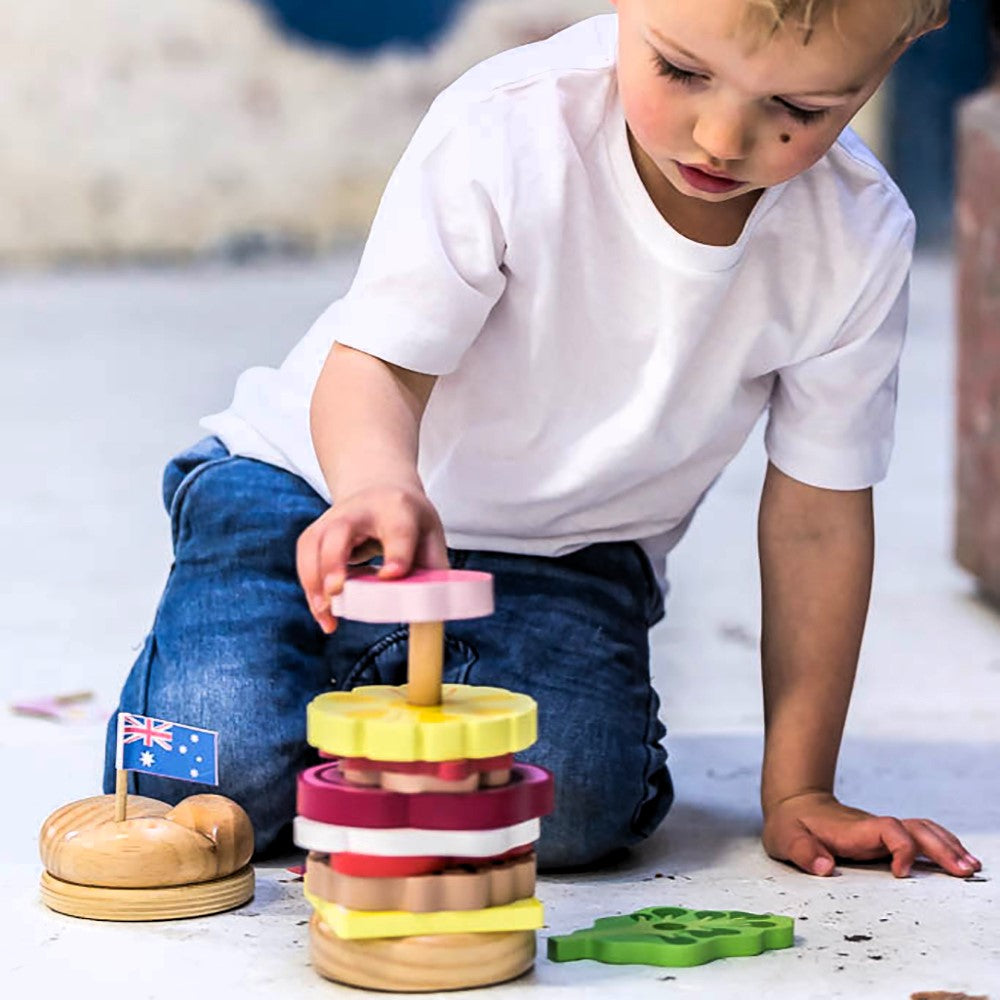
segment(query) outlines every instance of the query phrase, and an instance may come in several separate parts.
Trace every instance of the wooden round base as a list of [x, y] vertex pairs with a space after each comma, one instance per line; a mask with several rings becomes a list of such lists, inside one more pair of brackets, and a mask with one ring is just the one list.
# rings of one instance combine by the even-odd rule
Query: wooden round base
[[107, 921], [155, 921], [207, 915], [238, 907], [253, 897], [255, 885], [254, 869], [250, 864], [234, 873], [219, 879], [186, 885], [154, 888], [113, 888], [80, 885], [64, 881], [44, 871], [41, 880], [42, 901], [51, 909], [72, 916]]
[[326, 978], [356, 987], [395, 992], [426, 992], [472, 988], [496, 984], [522, 975], [532, 967], [536, 948], [534, 931], [472, 934], [451, 934], [385, 939], [347, 940], [340, 938], [314, 913], [310, 922], [311, 960], [316, 971]]

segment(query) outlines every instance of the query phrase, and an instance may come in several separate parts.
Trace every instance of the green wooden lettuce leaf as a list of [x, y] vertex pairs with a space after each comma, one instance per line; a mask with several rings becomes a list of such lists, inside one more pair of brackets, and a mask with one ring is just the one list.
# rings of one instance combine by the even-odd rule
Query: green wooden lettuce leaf
[[766, 950], [791, 947], [794, 937], [794, 920], [790, 917], [734, 911], [694, 910], [677, 907], [649, 907], [624, 916], [598, 918], [592, 927], [548, 939], [548, 959], [558, 962], [591, 959], [612, 964], [640, 964], [677, 967], [700, 965], [718, 958], [756, 955]]

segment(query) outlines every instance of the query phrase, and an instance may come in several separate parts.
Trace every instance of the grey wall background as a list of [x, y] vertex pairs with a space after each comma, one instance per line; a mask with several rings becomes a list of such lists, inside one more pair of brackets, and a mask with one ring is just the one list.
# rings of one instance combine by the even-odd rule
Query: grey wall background
[[[176, 262], [217, 257], [241, 260], [269, 253], [312, 254], [363, 237], [390, 170], [432, 97], [472, 64], [502, 49], [546, 36], [574, 20], [611, 9], [606, 0], [370, 0], [176, 0], [138, 4], [131, 0], [0, 0], [0, 187], [6, 196], [0, 209], [0, 268]], [[940, 242], [950, 235], [953, 112], [957, 99], [986, 80], [989, 49], [986, 27], [991, 0], [953, 0], [953, 21], [945, 31], [919, 42], [901, 64], [886, 93], [862, 114], [858, 129], [895, 172], [918, 212], [923, 237]]]
[[[545, 36], [576, 19], [609, 9], [603, 0], [466, 0], [418, 47], [397, 44], [363, 54], [310, 41], [277, 27], [274, 11], [251, 0], [176, 0], [138, 4], [131, 0], [0, 0], [0, 189], [6, 193], [0, 213], [0, 267], [183, 260], [206, 255], [247, 256], [265, 248], [312, 253], [363, 235], [391, 168], [432, 97], [468, 67], [496, 51]], [[389, 10], [388, 0], [329, 5], [351, 11], [361, 25], [366, 11]]]

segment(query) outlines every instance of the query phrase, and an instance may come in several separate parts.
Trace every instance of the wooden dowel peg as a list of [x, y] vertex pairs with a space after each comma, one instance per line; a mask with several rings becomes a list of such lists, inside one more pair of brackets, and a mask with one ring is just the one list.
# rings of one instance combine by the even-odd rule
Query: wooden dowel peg
[[435, 706], [441, 704], [444, 648], [444, 622], [487, 616], [494, 612], [493, 579], [489, 573], [457, 569], [415, 570], [402, 579], [382, 580], [375, 568], [368, 567], [351, 574], [345, 582], [343, 591], [332, 599], [331, 611], [335, 617], [375, 623], [408, 623], [409, 629], [407, 703], [416, 706]]
[[118, 769], [116, 773], [115, 806], [115, 822], [122, 822], [126, 819], [127, 805], [127, 770]]
[[422, 706], [440, 705], [441, 699], [444, 644], [444, 622], [411, 622], [409, 628], [407, 703]]

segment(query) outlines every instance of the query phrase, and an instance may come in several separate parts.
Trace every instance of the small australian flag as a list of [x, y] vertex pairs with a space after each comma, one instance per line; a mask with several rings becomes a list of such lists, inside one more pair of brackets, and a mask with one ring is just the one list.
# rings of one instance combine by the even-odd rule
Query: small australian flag
[[218, 732], [185, 726], [177, 723], [120, 711], [118, 715], [117, 746], [117, 768], [210, 785], [218, 785]]

